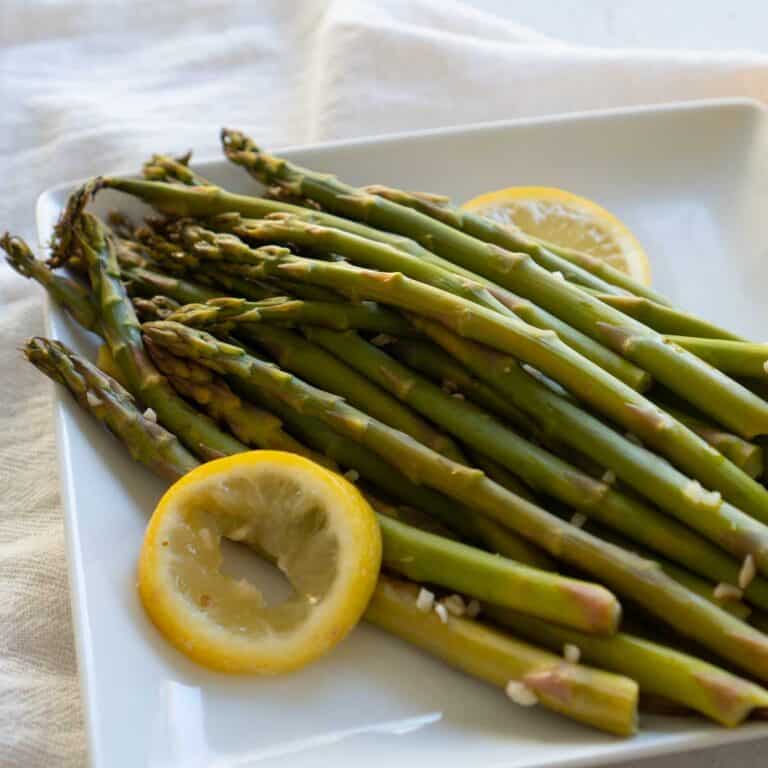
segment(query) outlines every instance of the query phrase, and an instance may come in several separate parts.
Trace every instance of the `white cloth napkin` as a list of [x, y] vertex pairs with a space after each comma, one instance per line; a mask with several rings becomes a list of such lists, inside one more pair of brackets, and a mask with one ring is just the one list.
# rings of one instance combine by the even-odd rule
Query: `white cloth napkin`
[[[768, 100], [768, 57], [755, 54], [609, 50], [569, 46], [452, 0], [257, 2], [194, 0], [173, 3], [83, 0], [4, 0], [0, 5], [0, 225], [34, 241], [34, 200], [41, 190], [59, 181], [104, 172], [136, 169], [151, 151], [182, 151], [191, 147], [203, 155], [217, 152], [219, 126], [243, 127], [268, 145], [276, 146], [547, 113], [707, 97], [744, 96]], [[16, 348], [26, 336], [42, 333], [42, 291], [0, 266], [0, 633], [0, 766], [82, 766], [86, 759], [70, 619], [49, 384], [21, 360]], [[697, 765], [759, 765], [755, 746], [697, 756]]]

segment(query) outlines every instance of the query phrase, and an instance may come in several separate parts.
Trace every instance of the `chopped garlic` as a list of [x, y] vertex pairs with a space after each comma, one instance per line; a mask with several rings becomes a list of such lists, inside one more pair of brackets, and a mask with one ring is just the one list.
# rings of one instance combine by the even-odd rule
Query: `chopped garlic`
[[147, 408], [143, 413], [143, 417], [149, 421], [154, 422], [152, 423], [157, 423], [157, 416], [155, 411], [151, 408]]
[[429, 612], [432, 608], [434, 604], [435, 598], [434, 594], [425, 588], [421, 588], [417, 596], [416, 605], [419, 610], [425, 613]]
[[505, 691], [508, 698], [518, 705], [526, 707], [532, 707], [538, 703], [538, 698], [535, 693], [523, 683], [518, 681], [510, 680], [506, 686]]
[[392, 343], [395, 341], [394, 337], [384, 333], [381, 333], [371, 339], [371, 343], [376, 346], [382, 347]]
[[353, 483], [357, 482], [360, 476], [358, 472], [353, 469], [351, 469], [344, 473], [344, 477], [350, 482]]
[[473, 598], [468, 602], [466, 609], [466, 616], [471, 619], [476, 618], [480, 614], [481, 610], [481, 605], [478, 600]]
[[683, 491], [683, 495], [688, 499], [694, 503], [715, 508], [719, 507], [722, 501], [722, 497], [720, 493], [716, 491], [706, 491], [697, 480], [690, 480], [686, 485]]
[[616, 480], [616, 476], [614, 472], [610, 470], [606, 470], [602, 476], [601, 481], [611, 486]]
[[581, 512], [577, 512], [571, 517], [570, 522], [574, 527], [578, 528], [582, 528], [587, 521], [587, 516]]
[[570, 643], [565, 643], [563, 650], [563, 654], [564, 658], [568, 663], [575, 664], [579, 663], [581, 656], [581, 649], [577, 645]]
[[733, 585], [721, 582], [714, 589], [713, 594], [716, 600], [729, 601], [734, 601], [741, 600], [742, 596], [742, 590]]
[[554, 277], [559, 280], [564, 281], [566, 279], [564, 275], [561, 271], [558, 270], [551, 273], [553, 277]]
[[434, 609], [440, 620], [444, 624], [446, 624], [448, 620], [448, 615], [446, 607], [442, 603], [438, 602], [434, 604]]
[[739, 574], [738, 583], [740, 589], [746, 590], [756, 576], [756, 567], [754, 558], [752, 554], [748, 554], [745, 559]]
[[459, 392], [455, 392], [451, 394], [451, 398], [452, 397], [459, 400], [465, 400], [465, 396], [461, 393]]
[[455, 616], [463, 616], [466, 612], [466, 606], [462, 597], [456, 593], [444, 599], [443, 603], [449, 613]]

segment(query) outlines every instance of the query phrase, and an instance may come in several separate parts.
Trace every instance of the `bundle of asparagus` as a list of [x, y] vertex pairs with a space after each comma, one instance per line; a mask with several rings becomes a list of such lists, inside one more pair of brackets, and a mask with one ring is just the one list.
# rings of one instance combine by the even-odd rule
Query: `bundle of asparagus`
[[[378, 512], [384, 547], [383, 570], [366, 619], [508, 693], [518, 704], [536, 703], [614, 734], [634, 733], [639, 694], [700, 713], [728, 727], [768, 709], [768, 637], [762, 633], [768, 608], [768, 491], [761, 483], [768, 405], [760, 394], [768, 350], [675, 308], [663, 297], [600, 261], [450, 207], [444, 198], [381, 187], [358, 189], [268, 155], [240, 132], [222, 132], [225, 156], [269, 186], [269, 198], [234, 194], [215, 186], [181, 161], [157, 154], [144, 168], [145, 179], [99, 177], [74, 194], [57, 227], [49, 264], [37, 260], [23, 241], [6, 235], [1, 242], [14, 269], [39, 283], [78, 323], [104, 339], [99, 368], [57, 342], [32, 338], [23, 349], [28, 359], [110, 429], [135, 458], [166, 479], [181, 477], [203, 461], [260, 447], [301, 453], [357, 480]], [[116, 189], [150, 204], [157, 214], [143, 223], [116, 216], [103, 223], [85, 206], [103, 188]]]

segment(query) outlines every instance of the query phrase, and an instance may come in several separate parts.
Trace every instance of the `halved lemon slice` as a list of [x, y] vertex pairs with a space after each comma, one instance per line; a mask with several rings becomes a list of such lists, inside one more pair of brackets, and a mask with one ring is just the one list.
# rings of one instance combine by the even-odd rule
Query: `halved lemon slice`
[[546, 187], [510, 187], [480, 195], [463, 204], [462, 209], [488, 217], [503, 224], [514, 226], [545, 244], [551, 244], [584, 252], [601, 259], [645, 285], [651, 285], [651, 273], [647, 256], [637, 238], [619, 219], [597, 203], [561, 189]]
[[[139, 593], [150, 618], [170, 642], [189, 657], [208, 667], [225, 672], [271, 674], [294, 670], [314, 660], [338, 643], [361, 618], [377, 581], [381, 558], [381, 537], [375, 515], [358, 490], [344, 478], [298, 455], [267, 450], [240, 454], [206, 463], [176, 482], [161, 499], [148, 526], [139, 561]], [[223, 572], [222, 538], [245, 543], [277, 565], [293, 589], [287, 600], [268, 603], [258, 586], [248, 579], [238, 579]]]

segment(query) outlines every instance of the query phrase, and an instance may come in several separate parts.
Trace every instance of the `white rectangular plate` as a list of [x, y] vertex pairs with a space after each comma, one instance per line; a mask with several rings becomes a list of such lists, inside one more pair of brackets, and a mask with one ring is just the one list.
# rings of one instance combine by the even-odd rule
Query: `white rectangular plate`
[[[231, 678], [209, 673], [185, 660], [162, 640], [143, 614], [135, 589], [135, 567], [144, 525], [164, 485], [132, 462], [104, 430], [79, 411], [66, 395], [60, 395], [57, 416], [74, 620], [93, 768], [244, 768], [248, 766], [412, 766], [424, 760], [444, 768], [472, 766], [561, 766], [592, 765], [768, 735], [768, 725], [754, 724], [729, 732], [695, 719], [643, 717], [641, 734], [628, 742], [602, 735], [542, 710], [517, 708], [496, 690], [472, 680], [371, 627], [362, 626], [331, 655], [303, 672], [279, 679]], [[559, 186], [602, 202], [632, 228], [651, 255], [656, 285], [684, 307], [759, 339], [768, 325], [768, 304], [765, 300], [768, 188], [766, 115], [750, 102], [718, 102], [538, 119], [349, 142], [285, 151], [286, 156], [356, 183], [377, 183], [445, 193], [460, 201], [484, 191], [511, 185]], [[39, 238], [44, 243], [73, 183], [43, 193], [38, 204]], [[204, 175], [236, 191], [254, 190], [253, 182], [240, 170], [218, 160], [198, 165]], [[49, 333], [87, 353], [94, 344], [55, 308], [49, 314]], [[133, 210], [130, 200], [104, 193], [98, 200], [98, 211], [117, 205]]]

